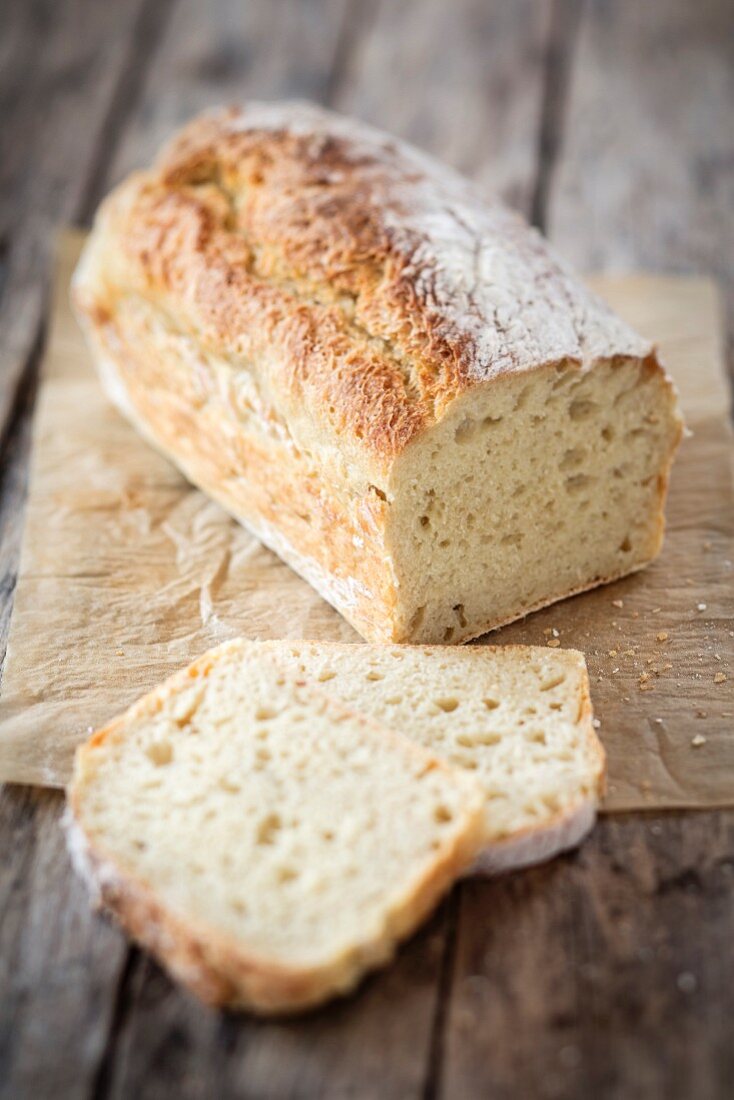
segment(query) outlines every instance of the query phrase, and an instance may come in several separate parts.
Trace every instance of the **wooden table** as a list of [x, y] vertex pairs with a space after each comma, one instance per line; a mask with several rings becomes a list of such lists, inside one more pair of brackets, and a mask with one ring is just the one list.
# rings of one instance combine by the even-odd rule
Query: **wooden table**
[[[149, 156], [173, 125], [207, 103], [250, 97], [309, 97], [368, 118], [432, 150], [501, 193], [538, 223], [581, 269], [643, 268], [713, 274], [734, 302], [734, 18], [729, 0], [596, 0], [490, 0], [208, 0], [4, 0], [0, 13], [0, 652], [4, 650], [17, 566], [37, 364], [42, 350], [50, 247], [59, 222], [88, 222], [101, 195], [124, 171]], [[267, 1024], [210, 1012], [173, 987], [159, 969], [89, 908], [85, 893], [70, 871], [59, 828], [62, 799], [51, 792], [6, 787], [0, 794], [0, 1092], [7, 1097], [412, 1097], [715, 1098], [733, 1095], [734, 812], [605, 818], [580, 852], [523, 874], [461, 885], [388, 970], [370, 980], [357, 996], [301, 1021]]]

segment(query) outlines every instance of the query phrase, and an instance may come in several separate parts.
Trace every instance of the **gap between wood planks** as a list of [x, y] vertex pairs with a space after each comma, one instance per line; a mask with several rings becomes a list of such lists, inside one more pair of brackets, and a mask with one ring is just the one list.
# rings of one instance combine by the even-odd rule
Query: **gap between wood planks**
[[536, 178], [531, 200], [530, 221], [543, 233], [547, 232], [548, 209], [555, 168], [559, 158], [563, 136], [571, 68], [582, 11], [583, 0], [552, 0], [550, 24], [545, 63], [543, 94], [538, 139]]

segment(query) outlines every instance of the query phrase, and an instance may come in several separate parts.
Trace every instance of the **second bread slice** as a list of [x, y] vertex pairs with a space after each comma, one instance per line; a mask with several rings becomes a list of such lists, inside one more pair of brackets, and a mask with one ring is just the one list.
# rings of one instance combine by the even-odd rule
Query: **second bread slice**
[[584, 656], [576, 650], [521, 646], [420, 646], [358, 645], [282, 641], [248, 644], [253, 647], [266, 646], [284, 669], [310, 680], [353, 709], [403, 733], [455, 765], [470, 771], [482, 785], [486, 797], [484, 847], [474, 869], [488, 874], [541, 862], [577, 844], [592, 827], [605, 782], [605, 753], [593, 727], [588, 678]]
[[135, 938], [155, 952], [177, 977], [210, 1002], [274, 1013], [301, 1010], [352, 988], [365, 971], [389, 959], [399, 939], [410, 933], [473, 858], [481, 841], [483, 795], [473, 779], [446, 765], [429, 751], [300, 685], [259, 648], [235, 641], [212, 651], [143, 699], [78, 749], [69, 797], [69, 839], [75, 861], [105, 904]]

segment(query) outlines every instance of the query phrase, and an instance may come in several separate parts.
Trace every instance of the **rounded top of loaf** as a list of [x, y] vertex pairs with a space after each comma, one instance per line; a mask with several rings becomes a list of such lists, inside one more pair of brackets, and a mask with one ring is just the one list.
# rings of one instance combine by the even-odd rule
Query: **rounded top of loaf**
[[385, 470], [411, 440], [442, 419], [455, 398], [508, 372], [524, 372], [565, 359], [585, 370], [600, 358], [652, 356], [652, 348], [578, 281], [538, 233], [497, 200], [488, 200], [470, 182], [416, 149], [369, 126], [306, 103], [250, 103], [241, 107], [213, 111], [192, 121], [164, 149], [152, 170], [132, 176], [107, 200], [97, 224], [97, 259], [79, 279], [78, 300], [83, 310], [113, 316], [115, 297], [132, 292], [154, 301], [199, 341], [204, 352], [227, 358], [234, 368], [255, 371], [264, 400], [274, 397], [285, 420], [304, 418], [370, 468]]

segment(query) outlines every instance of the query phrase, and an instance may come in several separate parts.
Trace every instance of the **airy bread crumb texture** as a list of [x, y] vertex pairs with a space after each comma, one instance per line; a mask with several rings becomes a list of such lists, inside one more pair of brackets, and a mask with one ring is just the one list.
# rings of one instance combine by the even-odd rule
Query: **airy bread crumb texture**
[[541, 606], [643, 567], [660, 549], [667, 475], [681, 428], [674, 389], [649, 342], [636, 335], [578, 280], [534, 229], [449, 169], [391, 137], [310, 104], [250, 104], [201, 116], [177, 134], [149, 170], [129, 176], [102, 205], [75, 276], [73, 295], [107, 390], [138, 430], [305, 578], [371, 642], [454, 643], [470, 639]]
[[656, 556], [664, 538], [663, 508], [670, 462], [681, 431], [675, 408], [675, 395], [664, 375], [651, 362], [626, 359], [599, 363], [589, 372], [567, 363], [523, 377], [504, 379], [462, 401], [449, 419], [410, 447], [396, 463], [385, 538], [393, 558], [399, 609], [395, 640], [450, 643], [466, 640], [565, 596], [637, 570]]
[[546, 844], [542, 835], [586, 808], [585, 827], [590, 829], [604, 785], [605, 755], [593, 727], [587, 671], [583, 655], [577, 651], [515, 646], [427, 647], [334, 644], [307, 642], [266, 642], [279, 665], [291, 674], [304, 676], [350, 708], [403, 733], [452, 764], [470, 772], [481, 785], [486, 800], [484, 827], [485, 864], [492, 870], [492, 847], [535, 833], [539, 843], [523, 848], [522, 864], [542, 859], [581, 839], [578, 832], [567, 835], [565, 843]]
[[296, 1011], [351, 988], [365, 970], [386, 960], [476, 854], [481, 835], [482, 795], [475, 783], [415, 744], [375, 725], [294, 682], [264, 654], [236, 641], [212, 652], [142, 701], [79, 749], [69, 796], [77, 859], [99, 886], [104, 904], [183, 981], [210, 1002], [248, 1006], [262, 1012]]

